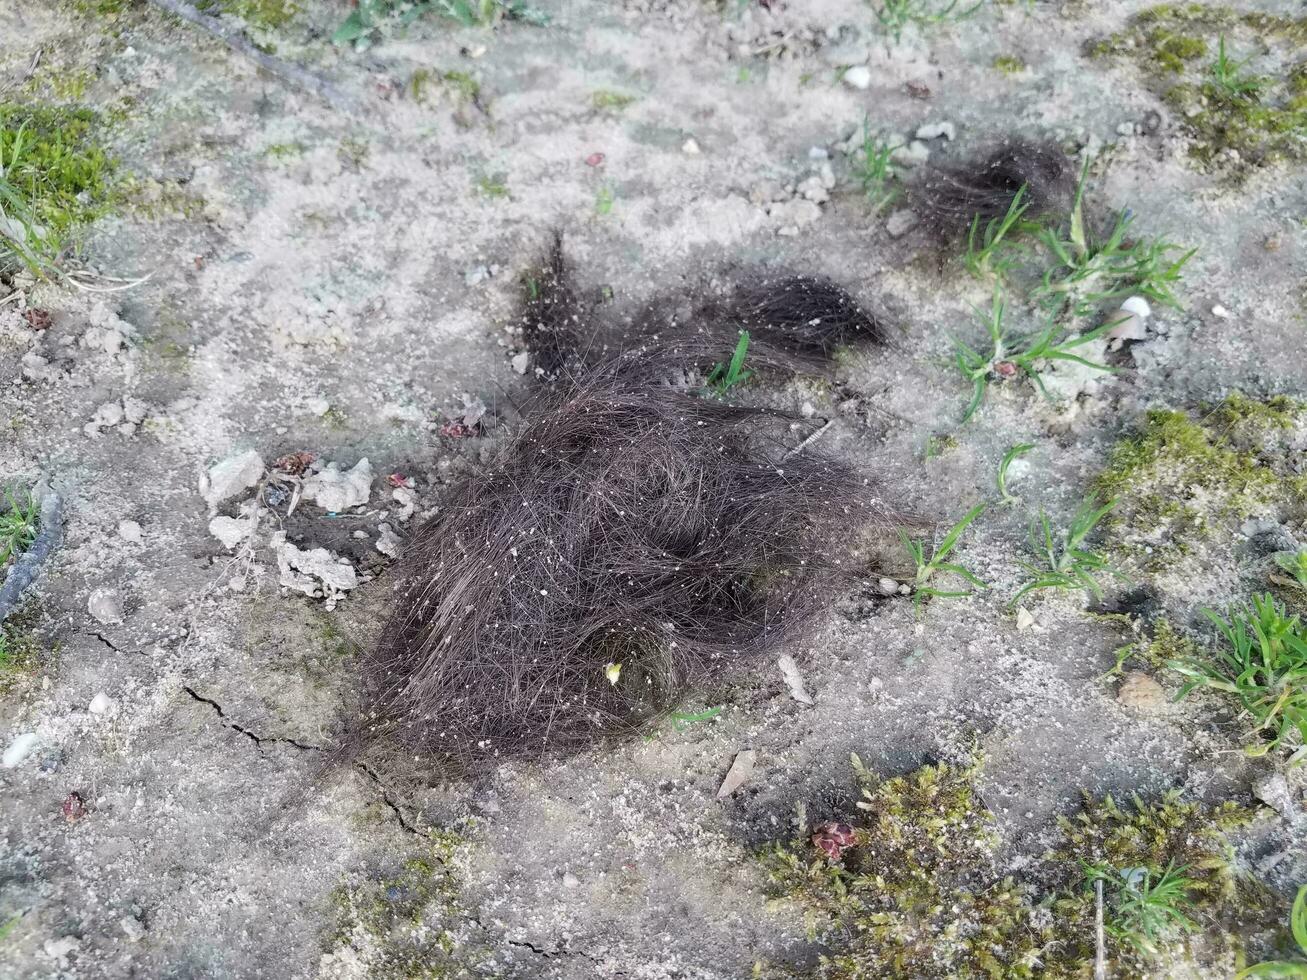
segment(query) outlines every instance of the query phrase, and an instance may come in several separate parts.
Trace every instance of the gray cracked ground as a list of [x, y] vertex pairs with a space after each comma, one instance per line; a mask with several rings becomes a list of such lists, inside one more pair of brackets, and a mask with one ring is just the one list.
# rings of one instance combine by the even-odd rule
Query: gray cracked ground
[[[100, 221], [87, 252], [103, 273], [151, 279], [110, 297], [42, 287], [29, 300], [54, 312], [54, 327], [40, 338], [0, 307], [0, 475], [15, 480], [48, 479], [67, 498], [67, 539], [34, 594], [48, 664], [0, 705], [0, 732], [38, 734], [37, 750], [3, 772], [0, 919], [16, 918], [0, 949], [0, 971], [11, 976], [367, 976], [368, 958], [338, 943], [336, 892], [344, 884], [386, 879], [430, 825], [462, 829], [458, 931], [479, 974], [530, 977], [741, 977], [758, 958], [801, 967], [815, 957], [796, 911], [769, 907], [750, 849], [786, 833], [795, 803], [830, 814], [851, 794], [848, 753], [885, 772], [958, 755], [974, 733], [987, 753], [984, 793], [1014, 854], [1037, 850], [1040, 829], [1088, 792], [1185, 788], [1206, 798], [1245, 798], [1256, 769], [1191, 705], [1145, 719], [1127, 714], [1102, 680], [1121, 633], [1082, 614], [1079, 598], [1039, 603], [1034, 626], [1019, 632], [997, 597], [936, 604], [919, 624], [907, 602], [846, 601], [796, 650], [815, 705], [795, 703], [772, 664], [709, 696], [727, 707], [717, 721], [546, 766], [508, 765], [478, 784], [398, 789], [348, 771], [298, 796], [350, 698], [340, 632], [362, 643], [385, 600], [384, 577], [335, 608], [278, 587], [275, 559], [263, 546], [240, 568], [211, 535], [196, 476], [212, 462], [253, 447], [267, 460], [304, 448], [348, 466], [367, 455], [378, 474], [367, 507], [338, 519], [307, 511], [291, 529], [302, 548], [325, 546], [380, 574], [387, 561], [371, 547], [381, 520], [401, 527], [384, 473], [413, 475], [423, 512], [504, 433], [456, 443], [433, 431], [466, 393], [512, 419], [512, 319], [518, 278], [560, 227], [585, 288], [614, 318], [733, 266], [762, 263], [830, 274], [903, 331], [894, 348], [842, 363], [836, 388], [798, 381], [773, 394], [776, 404], [837, 418], [825, 443], [875, 475], [889, 500], [942, 520], [991, 495], [996, 460], [1015, 441], [1038, 443], [1022, 494], [1065, 518], [1116, 436], [1150, 403], [1188, 404], [1233, 390], [1304, 393], [1307, 188], [1299, 175], [1271, 170], [1234, 194], [1187, 164], [1179, 128], [1129, 65], [1088, 62], [1082, 42], [1117, 29], [1140, 4], [995, 10], [889, 50], [862, 2], [827, 0], [728, 17], [695, 3], [549, 3], [552, 27], [462, 31], [432, 21], [361, 55], [324, 42], [345, 6], [325, 3], [276, 32], [278, 54], [330, 77], [363, 108], [343, 113], [299, 92], [190, 28], [147, 11], [88, 19], [61, 5], [0, 3], [0, 79], [18, 80], [40, 48], [51, 71], [89, 71], [86, 103], [127, 108], [107, 139], [125, 168], [198, 206]], [[900, 133], [939, 119], [956, 124], [956, 142], [932, 141], [932, 156], [958, 155], [1011, 131], [1046, 133], [1109, 153], [1101, 197], [1134, 210], [1141, 227], [1200, 248], [1185, 277], [1185, 313], [1167, 311], [1141, 362], [1061, 411], [1015, 390], [995, 395], [952, 453], [921, 463], [926, 436], [952, 430], [965, 397], [947, 358], [984, 290], [893, 238], [845, 179], [836, 147], [866, 115]], [[978, 524], [964, 555], [1001, 595], [1015, 586], [1026, 517], [1009, 510]], [[831, 151], [839, 183], [826, 203], [766, 210], [757, 199], [813, 174], [812, 146]], [[1171, 609], [1226, 601], [1239, 590], [1238, 570], [1218, 569], [1163, 594]], [[84, 429], [103, 403], [142, 398], [149, 415], [132, 433]], [[421, 102], [407, 85], [416, 70], [469, 72], [482, 86], [474, 105], [437, 80]], [[726, 803], [713, 796], [736, 751], [758, 751], [755, 777]], [[77, 343], [115, 315], [136, 331], [116, 353]], [[104, 625], [87, 614], [88, 595], [102, 587], [123, 597], [125, 621]], [[834, 66], [870, 56], [870, 89], [840, 84]], [[57, 368], [48, 380], [23, 379], [20, 356], [38, 348]], [[1301, 840], [1289, 840], [1275, 879], [1282, 886], [1305, 867]], [[59, 804], [72, 789], [87, 797], [89, 816], [68, 825]], [[1006, 51], [1033, 66], [1010, 80], [990, 67]], [[1157, 109], [1164, 121], [1150, 136], [1119, 133]], [[595, 108], [600, 89], [635, 96], [623, 110]], [[139, 543], [118, 534], [124, 519], [144, 529]], [[113, 700], [103, 715], [87, 709], [101, 691]]]

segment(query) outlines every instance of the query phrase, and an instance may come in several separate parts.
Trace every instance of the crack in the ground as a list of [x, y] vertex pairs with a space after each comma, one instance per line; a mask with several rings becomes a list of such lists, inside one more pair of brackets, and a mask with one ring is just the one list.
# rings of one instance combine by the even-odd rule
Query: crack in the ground
[[398, 804], [392, 799], [379, 775], [369, 766], [361, 762], [355, 762], [356, 768], [367, 775], [376, 786], [384, 804], [394, 813], [397, 821], [404, 830], [416, 836], [423, 837], [427, 836], [406, 817]]
[[124, 650], [116, 645], [104, 635], [96, 630], [88, 634], [95, 638], [104, 645], [117, 654], [131, 653], [134, 651]]
[[310, 745], [289, 737], [281, 736], [261, 736], [236, 722], [228, 718], [223, 708], [217, 701], [201, 695], [189, 686], [183, 684], [183, 689], [196, 701], [212, 707], [216, 713], [223, 726], [248, 738], [261, 748], [265, 742], [281, 743], [289, 745], [300, 751], [311, 751], [318, 752], [323, 750], [318, 746]]

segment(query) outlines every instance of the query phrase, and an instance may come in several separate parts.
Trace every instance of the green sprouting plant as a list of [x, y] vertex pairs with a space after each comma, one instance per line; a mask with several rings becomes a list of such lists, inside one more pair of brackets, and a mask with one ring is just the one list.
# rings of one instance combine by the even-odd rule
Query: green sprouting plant
[[510, 197], [510, 191], [505, 178], [501, 175], [481, 174], [476, 179], [475, 188], [482, 197], [491, 200], [504, 199]]
[[358, 0], [357, 6], [333, 33], [332, 40], [336, 45], [351, 44], [361, 50], [371, 45], [388, 25], [406, 26], [422, 16], [433, 14], [454, 21], [463, 27], [492, 26], [502, 19], [513, 19], [539, 25], [549, 22], [547, 15], [531, 7], [522, 0]]
[[7, 508], [0, 512], [0, 571], [13, 561], [35, 540], [37, 534], [39, 509], [35, 499], [29, 494], [21, 494], [11, 489], [6, 492]]
[[973, 590], [942, 590], [930, 584], [937, 574], [953, 574], [979, 588], [988, 588], [987, 584], [960, 564], [944, 561], [955, 547], [966, 528], [979, 517], [987, 505], [982, 503], [973, 508], [949, 530], [941, 542], [933, 548], [929, 558], [925, 557], [925, 541], [920, 542], [913, 540], [902, 527], [897, 531], [901, 541], [913, 559], [916, 567], [914, 580], [910, 583], [914, 605], [919, 616], [926, 598], [946, 598], [961, 597], [973, 594]]
[[595, 204], [595, 211], [598, 216], [606, 216], [612, 212], [615, 201], [615, 195], [613, 189], [607, 185], [602, 185], [596, 193]]
[[[1294, 736], [1301, 743], [1307, 741], [1307, 629], [1269, 594], [1253, 595], [1251, 607], [1232, 608], [1229, 620], [1206, 608], [1201, 611], [1216, 627], [1225, 643], [1212, 655], [1167, 664], [1187, 679], [1176, 698], [1180, 700], [1200, 686], [1233, 694], [1254, 724], [1254, 731], [1262, 735], [1262, 740], [1244, 748], [1249, 756], [1262, 756]], [[1289, 760], [1295, 765], [1307, 757], [1307, 745], [1300, 744]]]
[[959, 0], [949, 0], [941, 6], [934, 0], [881, 0], [875, 7], [875, 15], [883, 30], [892, 37], [895, 43], [900, 43], [904, 31], [909, 24], [916, 25], [921, 30], [940, 23], [960, 21], [969, 17], [982, 7], [987, 0], [979, 0], [971, 6], [958, 11]]
[[1195, 253], [1196, 249], [1185, 251], [1177, 258], [1170, 257], [1181, 247], [1167, 241], [1133, 237], [1128, 234], [1134, 218], [1127, 210], [1119, 212], [1107, 239], [1095, 241], [1084, 220], [1083, 198], [1088, 171], [1087, 160], [1076, 190], [1072, 209], [1067, 226], [1042, 228], [1038, 238], [1057, 260], [1046, 272], [1034, 295], [1048, 311], [1057, 312], [1069, 309], [1078, 316], [1089, 315], [1098, 303], [1138, 293], [1158, 303], [1180, 308], [1172, 288], [1180, 281], [1183, 267]]
[[1307, 590], [1307, 548], [1296, 551], [1277, 552], [1272, 556], [1278, 567], [1287, 573], [1298, 587]]
[[1000, 504], [1014, 504], [1020, 502], [1020, 497], [1010, 493], [1007, 487], [1007, 476], [1009, 468], [1014, 461], [1034, 448], [1034, 444], [1023, 443], [1015, 445], [1008, 450], [1001, 459], [996, 478], [996, 482], [1000, 495]]
[[861, 154], [856, 160], [853, 172], [861, 185], [864, 195], [871, 204], [873, 213], [881, 211], [897, 200], [902, 193], [898, 185], [898, 174], [891, 157], [898, 146], [882, 139], [871, 131], [868, 119], [864, 118], [863, 135]]
[[1176, 867], [1171, 862], [1160, 874], [1147, 867], [1116, 868], [1106, 863], [1091, 864], [1083, 863], [1087, 884], [1102, 881], [1109, 896], [1107, 902], [1109, 914], [1105, 927], [1113, 937], [1148, 955], [1156, 955], [1158, 940], [1175, 931], [1196, 932], [1199, 926], [1188, 914], [1194, 907], [1191, 895], [1195, 882], [1183, 874], [1187, 866]]
[[1086, 547], [1085, 541], [1105, 515], [1116, 505], [1114, 499], [1101, 506], [1092, 498], [1078, 509], [1066, 531], [1056, 535], [1047, 516], [1041, 509], [1039, 517], [1032, 525], [1030, 533], [1031, 547], [1041, 560], [1039, 564], [1020, 562], [1021, 567], [1033, 577], [1020, 588], [1008, 605], [1015, 606], [1030, 592], [1042, 589], [1083, 590], [1100, 600], [1102, 592], [1098, 577], [1107, 574], [1124, 579], [1125, 575], [1113, 568], [1103, 555]]
[[1001, 217], [991, 219], [981, 228], [979, 213], [973, 218], [967, 238], [967, 251], [964, 257], [965, 268], [976, 278], [983, 279], [992, 275], [1001, 278], [1013, 268], [1024, 252], [1023, 248], [1013, 240], [1018, 233], [1038, 226], [1022, 220], [1029, 207], [1029, 202], [1024, 200], [1027, 188], [1023, 185], [1014, 196], [1007, 212]]
[[750, 339], [748, 331], [742, 331], [729, 364], [716, 363], [707, 376], [707, 383], [719, 397], [724, 396], [736, 385], [745, 382], [753, 373], [742, 369], [746, 357]]
[[[1296, 978], [1302, 980], [1307, 977], [1307, 963], [1300, 961], [1269, 961], [1250, 966], [1240, 971], [1236, 976], [1236, 980], [1252, 977], [1283, 978]], [[1303, 955], [1307, 957], [1307, 884], [1298, 889], [1290, 914], [1290, 928], [1293, 938]]]
[[1240, 75], [1240, 71], [1250, 58], [1239, 62], [1232, 61], [1227, 54], [1224, 34], [1219, 37], [1217, 61], [1212, 65], [1211, 74], [1219, 91], [1231, 99], [1245, 99], [1256, 100], [1265, 84], [1264, 80], [1256, 77]]
[[1112, 368], [1086, 359], [1072, 352], [1077, 348], [1098, 338], [1114, 325], [1110, 322], [1078, 336], [1067, 335], [1063, 327], [1051, 323], [1041, 331], [1022, 337], [1007, 337], [1004, 324], [1005, 303], [1001, 289], [996, 283], [990, 311], [983, 318], [990, 341], [990, 351], [984, 355], [961, 341], [954, 341], [957, 349], [956, 362], [959, 371], [973, 385], [973, 393], [961, 421], [967, 423], [979, 408], [992, 381], [1009, 379], [1023, 374], [1032, 380], [1046, 398], [1051, 398], [1040, 376], [1040, 370], [1044, 362], [1055, 360], [1071, 361], [1096, 370], [1111, 372]]

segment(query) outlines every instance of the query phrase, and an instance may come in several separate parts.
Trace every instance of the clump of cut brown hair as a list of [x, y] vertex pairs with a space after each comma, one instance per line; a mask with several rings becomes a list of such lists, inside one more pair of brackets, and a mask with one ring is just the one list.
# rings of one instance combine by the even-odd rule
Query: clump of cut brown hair
[[981, 226], [1006, 215], [1019, 192], [1027, 207], [1026, 216], [1032, 218], [1046, 214], [1070, 213], [1075, 198], [1076, 175], [1066, 154], [1054, 142], [1008, 139], [986, 154], [965, 163], [930, 168], [914, 193], [914, 203], [923, 216], [925, 225], [946, 239], [964, 233], [978, 220]]
[[823, 279], [755, 280], [675, 335], [660, 335], [615, 354], [586, 354], [576, 343], [583, 320], [557, 244], [543, 272], [530, 278], [523, 330], [541, 379], [521, 429], [485, 472], [458, 485], [416, 535], [398, 570], [395, 610], [367, 659], [359, 746], [385, 745], [438, 768], [464, 769], [502, 758], [548, 756], [644, 729], [694, 689], [753, 659], [802, 628], [858, 564], [849, 528], [887, 521], [867, 483], [846, 465], [812, 451], [794, 452], [795, 427], [813, 424], [784, 412], [729, 404], [691, 386], [696, 374], [731, 351], [720, 343], [726, 321], [750, 328], [749, 365], [788, 371], [815, 351], [826, 352], [842, 339], [879, 338], [880, 328], [843, 290]]

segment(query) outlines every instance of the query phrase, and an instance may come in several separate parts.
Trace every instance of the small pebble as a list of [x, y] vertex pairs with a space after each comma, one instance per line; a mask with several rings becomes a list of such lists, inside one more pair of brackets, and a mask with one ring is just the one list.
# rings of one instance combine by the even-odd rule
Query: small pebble
[[12, 769], [19, 765], [31, 752], [37, 743], [38, 737], [36, 733], [28, 732], [16, 736], [6, 749], [0, 762], [4, 769]]
[[1024, 608], [1018, 610], [1016, 618], [1016, 627], [1019, 632], [1023, 632], [1029, 629], [1035, 625], [1035, 619], [1031, 613]]
[[1222, 319], [1229, 319], [1232, 315], [1230, 311], [1222, 305], [1218, 304], [1211, 307], [1211, 313], [1215, 316]]
[[895, 595], [899, 590], [899, 584], [896, 580], [885, 577], [878, 580], [878, 590], [882, 595], [889, 596]]
[[845, 84], [854, 89], [865, 90], [869, 88], [872, 80], [872, 75], [870, 69], [863, 65], [857, 65], [845, 70], [842, 79]]
[[580, 881], [578, 877], [570, 872], [568, 872], [563, 875], [562, 882], [565, 887], [570, 888], [574, 888], [580, 885]]
[[520, 352], [512, 357], [510, 362], [513, 370], [520, 375], [525, 375], [528, 367], [530, 358], [528, 352]]
[[105, 692], [99, 692], [92, 700], [88, 706], [88, 710], [95, 715], [103, 715], [112, 707], [113, 701]]
[[141, 543], [143, 539], [143, 530], [140, 524], [133, 520], [123, 520], [118, 525], [117, 531], [120, 538], [130, 543]]
[[1117, 694], [1118, 701], [1127, 709], [1148, 714], [1156, 714], [1164, 712], [1168, 708], [1169, 700], [1165, 691], [1159, 683], [1143, 672], [1134, 671], [1125, 673]]
[[919, 219], [917, 214], [909, 209], [900, 209], [890, 214], [886, 221], [886, 228], [889, 235], [893, 238], [899, 238], [906, 234], [918, 224]]
[[928, 141], [942, 137], [949, 141], [955, 140], [956, 128], [952, 122], [942, 121], [941, 122], [929, 123], [918, 128], [915, 134], [917, 139]]
[[106, 625], [113, 625], [123, 622], [124, 616], [121, 601], [116, 592], [110, 589], [97, 589], [89, 595], [87, 607], [91, 616], [99, 622]]
[[696, 156], [701, 154], [701, 148], [695, 139], [691, 137], [686, 139], [681, 148], [682, 152], [687, 155]]
[[130, 941], [135, 943], [141, 941], [145, 935], [145, 930], [141, 923], [136, 919], [130, 916], [126, 916], [120, 922], [120, 927]]

